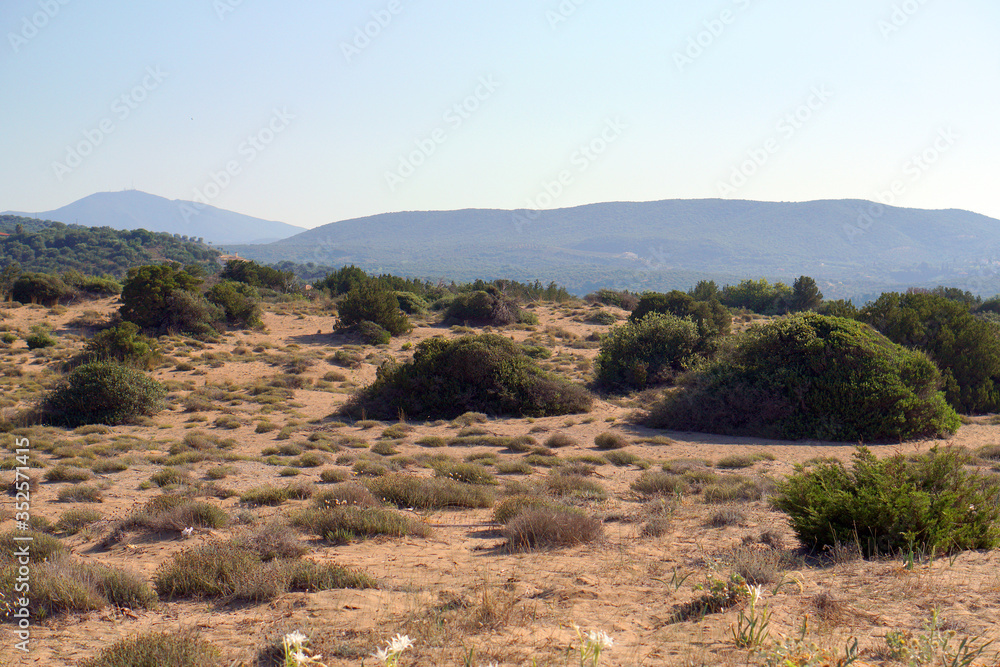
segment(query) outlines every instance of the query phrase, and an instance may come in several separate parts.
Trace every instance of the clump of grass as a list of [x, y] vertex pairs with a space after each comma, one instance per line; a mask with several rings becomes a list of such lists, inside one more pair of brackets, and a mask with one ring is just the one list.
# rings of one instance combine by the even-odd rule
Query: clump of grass
[[337, 485], [314, 496], [313, 501], [314, 505], [319, 508], [325, 508], [343, 505], [350, 505], [362, 507], [373, 507], [379, 504], [377, 499], [368, 488], [356, 483], [346, 482]]
[[507, 549], [511, 551], [525, 551], [573, 546], [595, 541], [603, 537], [603, 526], [598, 520], [572, 508], [556, 507], [540, 507], [522, 511], [506, 524], [503, 531]]
[[530, 464], [525, 461], [515, 460], [508, 460], [504, 461], [499, 461], [496, 465], [498, 474], [506, 475], [513, 474], [530, 475], [534, 473], [534, 469]]
[[756, 453], [754, 454], [736, 454], [725, 457], [716, 462], [715, 467], [726, 469], [739, 469], [751, 467], [761, 460], [773, 461], [775, 458], [773, 454], [765, 453]]
[[138, 529], [156, 532], [179, 531], [189, 527], [222, 528], [228, 523], [229, 517], [223, 509], [211, 503], [196, 500], [187, 496], [172, 494], [164, 494], [152, 498], [137, 510], [132, 512], [119, 526], [123, 529]]
[[[15, 552], [21, 545], [14, 537], [32, 538], [28, 542], [32, 562], [39, 562], [50, 559], [54, 556], [65, 552], [65, 547], [59, 539], [41, 532], [31, 530], [27, 531], [8, 531], [0, 536], [0, 565], [11, 563], [15, 561]], [[13, 590], [13, 588], [6, 588], [0, 587], [0, 590]]]
[[644, 471], [630, 486], [631, 490], [643, 496], [671, 496], [686, 493], [690, 490], [689, 482], [683, 475], [664, 471]]
[[430, 533], [430, 527], [417, 520], [386, 508], [378, 507], [360, 507], [352, 505], [339, 505], [331, 507], [317, 508], [304, 510], [293, 516], [292, 521], [294, 525], [326, 540], [337, 543], [349, 542], [360, 537], [371, 537], [382, 535], [401, 537], [410, 536], [427, 537]]
[[400, 452], [393, 447], [393, 443], [390, 441], [381, 441], [374, 444], [370, 449], [371, 452], [382, 456], [391, 456], [396, 455]]
[[320, 471], [320, 480], [325, 483], [339, 483], [347, 481], [350, 477], [349, 473], [347, 471], [340, 469], [328, 468]]
[[92, 473], [87, 469], [63, 465], [58, 465], [47, 470], [43, 476], [46, 481], [51, 482], [80, 482], [89, 480], [93, 477]]
[[595, 446], [600, 450], [608, 450], [621, 449], [629, 445], [628, 440], [618, 433], [609, 431], [596, 436], [594, 440]]
[[604, 459], [609, 463], [616, 466], [621, 467], [638, 464], [642, 462], [641, 457], [631, 452], [616, 450], [617, 451], [612, 451], [604, 455]]
[[485, 414], [478, 412], [466, 412], [451, 421], [451, 426], [456, 427], [467, 427], [473, 424], [481, 423], [485, 423], [489, 420]]
[[416, 444], [426, 447], [435, 448], [444, 447], [447, 443], [444, 438], [437, 436], [426, 436], [417, 440]]
[[521, 513], [528, 510], [540, 508], [545, 508], [554, 506], [553, 502], [543, 497], [523, 494], [517, 494], [505, 498], [496, 504], [493, 510], [493, 522], [505, 525]]
[[61, 533], [69, 535], [74, 535], [84, 528], [101, 519], [101, 514], [95, 510], [87, 508], [75, 508], [63, 512], [55, 524], [53, 528]]
[[282, 488], [271, 485], [264, 485], [257, 487], [251, 488], [240, 495], [240, 502], [252, 506], [277, 506], [287, 501], [289, 497], [287, 488]]
[[779, 580], [781, 571], [787, 567], [787, 559], [781, 552], [768, 548], [762, 548], [758, 545], [742, 544], [732, 549], [724, 555], [725, 562], [731, 566], [732, 570], [744, 578], [751, 585], [762, 585], [773, 584]]
[[389, 472], [389, 468], [382, 463], [367, 459], [363, 459], [356, 462], [352, 468], [356, 475], [364, 477], [381, 477], [385, 475]]
[[367, 486], [374, 496], [399, 507], [411, 507], [425, 509], [439, 509], [449, 507], [484, 508], [492, 506], [494, 499], [492, 491], [483, 485], [468, 484], [451, 479], [438, 477], [430, 478], [421, 478], [399, 473], [395, 473], [367, 481]]
[[60, 502], [75, 502], [98, 503], [103, 502], [103, 497], [100, 489], [92, 485], [78, 484], [60, 489], [57, 497]]
[[562, 432], [556, 432], [549, 436], [545, 441], [545, 446], [552, 449], [578, 445], [577, 441], [568, 435]]
[[150, 481], [159, 487], [174, 486], [184, 484], [188, 479], [188, 472], [177, 468], [167, 467], [155, 473], [150, 477]]
[[450, 479], [467, 484], [492, 485], [497, 484], [496, 478], [484, 467], [476, 463], [448, 462], [435, 466], [435, 476]]
[[708, 525], [717, 528], [721, 528], [729, 526], [739, 525], [746, 521], [746, 513], [739, 509], [734, 507], [723, 507], [714, 512], [708, 520]]
[[97, 657], [89, 659], [81, 663], [81, 667], [215, 667], [222, 655], [217, 648], [188, 631], [172, 632], [163, 632], [146, 633], [122, 639], [103, 649]]
[[120, 472], [127, 470], [129, 466], [127, 463], [119, 459], [101, 459], [91, 464], [91, 470], [95, 473], [100, 474], [104, 474]]
[[706, 503], [722, 503], [759, 500], [766, 494], [770, 485], [766, 480], [748, 478], [737, 475], [726, 475], [720, 477], [714, 482], [706, 485], [703, 490], [703, 497]]
[[552, 495], [560, 497], [571, 497], [589, 500], [599, 500], [607, 497], [607, 492], [598, 482], [591, 480], [580, 474], [566, 474], [555, 472], [548, 475], [545, 481], [547, 491]]

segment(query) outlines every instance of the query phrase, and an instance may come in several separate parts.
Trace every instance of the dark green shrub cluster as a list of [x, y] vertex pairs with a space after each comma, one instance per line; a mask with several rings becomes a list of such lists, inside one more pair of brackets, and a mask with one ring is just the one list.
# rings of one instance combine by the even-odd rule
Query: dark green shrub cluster
[[636, 307], [639, 302], [639, 295], [626, 290], [618, 291], [607, 289], [601, 289], [596, 292], [589, 294], [584, 297], [586, 302], [615, 306], [625, 310], [631, 311]]
[[556, 415], [583, 412], [589, 409], [592, 398], [584, 388], [544, 372], [511, 340], [494, 333], [449, 340], [436, 338], [423, 341], [416, 347], [412, 360], [404, 364], [385, 364], [379, 370], [375, 382], [354, 396], [342, 409], [345, 414], [360, 417], [362, 411], [374, 419], [396, 419], [401, 412], [410, 417], [424, 419], [451, 419], [467, 412], [537, 416]]
[[838, 462], [826, 462], [792, 476], [778, 485], [778, 495], [771, 500], [776, 507], [789, 514], [792, 527], [799, 539], [808, 546], [817, 550], [843, 543], [858, 544], [865, 555], [892, 554], [912, 550], [927, 553], [945, 553], [975, 549], [994, 549], [1000, 541], [1000, 488], [995, 480], [988, 480], [964, 467], [967, 457], [958, 450], [934, 448], [928, 453], [909, 459], [900, 454], [879, 460], [865, 447], [855, 453], [852, 469], [848, 469]]
[[696, 324], [702, 349], [699, 351], [706, 351], [717, 338], [729, 333], [732, 319], [728, 310], [717, 300], [697, 301], [692, 296], [676, 290], [666, 294], [649, 292], [644, 294], [628, 319], [633, 322], [641, 321], [648, 313], [657, 313], [673, 315], [683, 318], [688, 317]]
[[37, 303], [47, 305], [52, 305], [71, 298], [76, 294], [76, 290], [62, 280], [59, 276], [51, 274], [26, 272], [19, 275], [13, 283], [11, 293], [13, 300], [22, 303]]
[[365, 280], [351, 289], [338, 306], [339, 325], [344, 328], [354, 327], [366, 321], [375, 323], [391, 335], [397, 335], [408, 332], [412, 328], [405, 314], [400, 310], [399, 303], [394, 293], [375, 280]]
[[241, 260], [229, 260], [220, 274], [220, 278], [225, 281], [233, 281], [257, 288], [265, 288], [284, 293], [294, 289], [297, 283], [294, 273], [290, 271], [282, 271], [272, 267], [261, 265], [253, 261]]
[[25, 339], [28, 349], [31, 350], [46, 348], [56, 346], [58, 342], [45, 331], [35, 331], [27, 336]]
[[149, 369], [153, 363], [158, 357], [156, 344], [154, 340], [142, 334], [140, 328], [132, 322], [125, 321], [113, 327], [104, 330], [96, 334], [87, 341], [84, 352], [78, 360], [82, 362], [104, 360], [112, 360]]
[[226, 280], [215, 285], [207, 291], [205, 297], [211, 303], [221, 308], [227, 323], [240, 328], [258, 328], [264, 326], [261, 319], [260, 296], [256, 288], [249, 284]]
[[505, 294], [495, 287], [489, 286], [486, 290], [457, 294], [445, 311], [444, 324], [465, 324], [503, 326], [519, 323], [537, 323], [537, 317], [522, 310], [515, 300]]
[[409, 315], [416, 315], [426, 313], [429, 307], [429, 305], [425, 299], [418, 295], [411, 292], [397, 291], [395, 293], [400, 310]]
[[361, 322], [356, 325], [355, 329], [360, 337], [366, 344], [373, 345], [388, 345], [391, 341], [391, 335], [386, 329], [375, 323], [367, 320]]
[[129, 423], [140, 417], [154, 414], [159, 410], [166, 391], [163, 385], [136, 369], [116, 362], [104, 361], [85, 364], [75, 369], [62, 384], [58, 386], [45, 398], [41, 408], [42, 417], [51, 423], [74, 427], [89, 424], [104, 424], [113, 425]]
[[719, 294], [719, 300], [724, 306], [735, 309], [743, 309], [762, 314], [776, 314], [787, 312], [785, 305], [792, 295], [792, 290], [786, 284], [779, 282], [772, 284], [765, 279], [756, 280], [747, 279], [734, 286], [726, 285]]
[[601, 341], [601, 347], [595, 362], [595, 383], [599, 386], [611, 389], [639, 389], [671, 380], [679, 372], [689, 367], [696, 357], [702, 340], [693, 321], [668, 314], [650, 313], [637, 321], [632, 321], [613, 327]]
[[713, 363], [682, 378], [682, 389], [665, 397], [648, 418], [648, 424], [660, 428], [788, 439], [810, 438], [846, 441], [892, 441], [953, 433], [961, 423], [940, 392], [940, 373], [926, 355], [896, 345], [868, 326], [851, 320], [806, 313], [755, 327], [745, 333]]
[[119, 310], [123, 320], [132, 322], [145, 329], [163, 330], [169, 327], [171, 323], [179, 319], [176, 314], [172, 317], [173, 302], [179, 294], [197, 295], [201, 279], [175, 266], [166, 264], [142, 266], [130, 269], [122, 291], [123, 307]]
[[858, 319], [871, 325], [895, 343], [926, 352], [941, 370], [945, 395], [950, 405], [960, 412], [971, 413], [995, 412], [1000, 410], [1000, 335], [993, 326], [972, 314], [967, 303], [932, 294], [920, 293], [903, 294], [886, 293], [859, 312]]

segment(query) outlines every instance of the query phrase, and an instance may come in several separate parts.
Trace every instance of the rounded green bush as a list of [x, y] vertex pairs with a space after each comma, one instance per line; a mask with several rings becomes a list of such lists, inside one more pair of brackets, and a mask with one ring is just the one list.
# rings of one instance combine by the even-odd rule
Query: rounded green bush
[[713, 363], [682, 378], [682, 390], [671, 393], [653, 410], [646, 423], [658, 428], [784, 439], [814, 439], [843, 441], [887, 441], [938, 436], [955, 432], [960, 424], [959, 416], [947, 405], [940, 390], [941, 374], [925, 354], [898, 346], [868, 326], [857, 321], [811, 314], [788, 317], [748, 330]]
[[505, 295], [495, 286], [488, 286], [485, 291], [474, 291], [456, 295], [447, 308], [444, 319], [444, 324], [465, 324], [502, 326], [518, 323], [538, 323], [532, 313], [524, 312], [514, 300]]
[[466, 412], [536, 416], [557, 415], [584, 412], [589, 409], [592, 397], [583, 387], [544, 372], [523, 351], [515, 342], [494, 333], [455, 339], [434, 338], [423, 341], [415, 348], [412, 360], [402, 364], [386, 364], [379, 368], [375, 382], [354, 396], [341, 410], [345, 414], [359, 419], [363, 412], [371, 419], [396, 419], [401, 412], [408, 417], [423, 419], [452, 419]]
[[40, 332], [35, 332], [26, 337], [26, 343], [29, 350], [33, 350], [55, 346], [58, 342], [46, 333]]
[[89, 424], [103, 424], [114, 425], [128, 423], [140, 416], [156, 414], [167, 391], [165, 387], [137, 369], [114, 362], [92, 362], [81, 366], [74, 370], [63, 383], [51, 392], [43, 403], [43, 412], [50, 422], [74, 427]]
[[601, 341], [601, 347], [596, 359], [595, 381], [598, 386], [614, 389], [639, 389], [667, 381], [675, 374], [687, 368], [695, 358], [700, 340], [696, 325], [688, 318], [683, 319], [674, 315], [651, 312], [638, 321], [632, 321], [613, 327]]
[[366, 321], [375, 323], [391, 335], [398, 335], [410, 331], [412, 327], [405, 314], [401, 311], [395, 294], [374, 280], [369, 280], [352, 287], [338, 307], [339, 323], [341, 327], [354, 327]]

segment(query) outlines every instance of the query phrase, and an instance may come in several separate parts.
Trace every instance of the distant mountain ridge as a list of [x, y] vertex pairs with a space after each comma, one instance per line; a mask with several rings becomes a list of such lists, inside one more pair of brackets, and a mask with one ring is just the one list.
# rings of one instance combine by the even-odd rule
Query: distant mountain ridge
[[136, 190], [104, 192], [94, 194], [52, 211], [31, 213], [7, 211], [6, 214], [59, 221], [68, 224], [76, 224], [93, 227], [109, 227], [120, 230], [144, 229], [155, 232], [163, 232], [197, 238], [216, 244], [244, 244], [265, 243], [286, 238], [304, 231], [304, 228], [280, 222], [265, 220], [190, 201], [168, 199]]
[[460, 280], [482, 277], [554, 280], [580, 294], [596, 286], [638, 289], [686, 288], [702, 277], [721, 281], [765, 277], [790, 281], [802, 274], [817, 277], [828, 296], [855, 294], [903, 285], [948, 284], [993, 294], [1000, 283], [1000, 221], [968, 211], [907, 209], [858, 200], [828, 200], [786, 203], [711, 199], [605, 203], [541, 211], [483, 209], [388, 213], [328, 224], [267, 245], [226, 247], [246, 257], [267, 262], [289, 261], [336, 265], [353, 263], [367, 270]]

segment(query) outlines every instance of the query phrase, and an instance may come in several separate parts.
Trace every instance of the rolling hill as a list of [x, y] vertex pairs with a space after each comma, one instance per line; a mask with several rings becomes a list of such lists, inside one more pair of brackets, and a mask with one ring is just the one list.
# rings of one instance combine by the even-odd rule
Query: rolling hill
[[688, 288], [701, 277], [724, 281], [763, 277], [790, 281], [801, 274], [816, 276], [828, 297], [865, 295], [901, 286], [949, 284], [993, 295], [1000, 286], [1000, 221], [964, 210], [925, 210], [890, 207], [859, 200], [832, 200], [795, 203], [756, 202], [713, 199], [605, 203], [542, 211], [480, 209], [389, 213], [328, 224], [273, 243], [253, 246], [228, 245], [226, 249], [263, 262], [294, 261], [338, 266], [353, 263], [364, 269], [411, 276], [465, 280], [480, 277], [506, 277], [521, 280], [554, 280], [580, 294], [596, 287], [640, 289]]
[[33, 213], [7, 211], [6, 214], [50, 220], [93, 227], [109, 227], [120, 230], [144, 229], [202, 239], [213, 244], [250, 243], [264, 243], [285, 238], [303, 232], [303, 228], [279, 222], [265, 220], [190, 201], [168, 199], [136, 190], [97, 193], [52, 211]]

